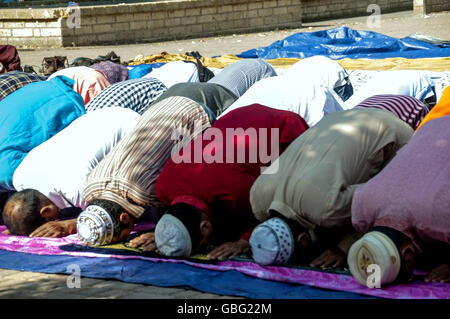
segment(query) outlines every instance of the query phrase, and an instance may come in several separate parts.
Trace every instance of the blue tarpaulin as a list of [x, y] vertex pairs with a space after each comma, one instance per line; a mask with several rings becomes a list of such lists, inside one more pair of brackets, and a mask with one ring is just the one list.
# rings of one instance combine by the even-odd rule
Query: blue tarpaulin
[[336, 60], [344, 58], [359, 59], [364, 58], [375, 59], [379, 59], [399, 57], [411, 59], [420, 58], [450, 57], [450, 46], [448, 43], [436, 44], [408, 37], [400, 39], [369, 31], [359, 31], [351, 29], [347, 27], [340, 27], [327, 30], [309, 33], [297, 33], [282, 40], [277, 41], [266, 47], [262, 47], [249, 50], [242, 53], [236, 56], [243, 58], [261, 58], [265, 59], [288, 58], [305, 58], [318, 55], [322, 55]]

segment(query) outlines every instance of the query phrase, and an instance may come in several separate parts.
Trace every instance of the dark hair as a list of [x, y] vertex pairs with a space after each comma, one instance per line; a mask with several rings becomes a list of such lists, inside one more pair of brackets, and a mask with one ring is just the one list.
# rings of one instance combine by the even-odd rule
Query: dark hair
[[305, 263], [305, 259], [309, 258], [309, 253], [301, 252], [300, 245], [297, 239], [299, 235], [303, 232], [308, 233], [308, 230], [297, 222], [297, 221], [286, 217], [278, 212], [274, 210], [269, 210], [270, 218], [279, 218], [286, 222], [293, 236], [294, 244], [294, 252], [289, 261], [289, 263]]
[[307, 229], [299, 224], [298, 222], [292, 219], [288, 218], [276, 211], [272, 210], [270, 210], [270, 218], [276, 218], [276, 217], [281, 219], [288, 224], [289, 227], [292, 233], [294, 240], [295, 244], [297, 241], [297, 237], [303, 232], [307, 232]]
[[[44, 218], [40, 214], [40, 209], [44, 206], [47, 199], [43, 194], [36, 190], [32, 189], [27, 189], [17, 192], [11, 195], [5, 204], [2, 215], [4, 222], [11, 234], [27, 236], [40, 226], [46, 222]], [[10, 215], [6, 214], [6, 209], [10, 207], [13, 211]]]
[[101, 207], [107, 211], [111, 218], [113, 223], [114, 235], [115, 236], [119, 236], [121, 231], [125, 226], [120, 221], [120, 216], [123, 211], [124, 213], [124, 209], [118, 204], [112, 201], [104, 199], [95, 199], [90, 202], [89, 201], [89, 205], [96, 205]]
[[192, 249], [193, 253], [197, 248], [202, 238], [202, 235], [200, 229], [201, 213], [198, 209], [191, 205], [183, 203], [177, 203], [171, 206], [167, 212], [167, 214], [170, 214], [177, 218], [184, 224], [188, 231], [191, 238]]

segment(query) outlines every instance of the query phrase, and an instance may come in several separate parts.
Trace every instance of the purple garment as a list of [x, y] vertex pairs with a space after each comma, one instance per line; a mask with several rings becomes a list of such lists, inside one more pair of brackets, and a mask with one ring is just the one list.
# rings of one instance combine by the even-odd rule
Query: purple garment
[[403, 233], [412, 239], [417, 248], [422, 249], [422, 244], [438, 241], [450, 244], [450, 116], [443, 116], [425, 124], [398, 153], [393, 159], [382, 171], [363, 186], [359, 187], [355, 192], [352, 205], [352, 223], [356, 230], [364, 233], [374, 226], [384, 226], [393, 228]]
[[112, 84], [117, 82], [121, 82], [129, 79], [129, 71], [126, 67], [116, 63], [114, 63], [110, 61], [107, 61], [96, 64], [90, 66], [90, 67], [99, 71], [103, 72], [106, 76], [111, 85]]
[[354, 108], [376, 108], [386, 110], [391, 112], [412, 127], [415, 131], [429, 111], [423, 102], [413, 97], [405, 95], [386, 94], [384, 95], [376, 95], [368, 98]]

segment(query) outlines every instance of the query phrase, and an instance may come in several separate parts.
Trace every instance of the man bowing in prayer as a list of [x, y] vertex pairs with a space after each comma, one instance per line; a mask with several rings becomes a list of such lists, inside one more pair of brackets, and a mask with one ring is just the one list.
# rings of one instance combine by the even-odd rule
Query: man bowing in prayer
[[346, 253], [358, 235], [351, 232], [351, 202], [355, 190], [379, 172], [394, 156], [399, 149], [408, 142], [414, 131], [410, 127], [390, 112], [376, 109], [355, 109], [328, 114], [318, 123], [296, 139], [274, 164], [278, 169], [274, 174], [262, 174], [255, 182], [250, 193], [250, 200], [254, 214], [259, 221], [263, 222], [252, 233], [250, 240], [253, 257], [257, 263], [265, 265], [280, 265], [288, 263], [308, 264], [312, 267], [336, 267], [344, 265]]
[[[89, 175], [84, 192], [85, 199], [88, 204], [86, 209], [78, 216], [77, 225], [77, 232], [80, 239], [88, 244], [96, 246], [119, 242], [126, 238], [134, 227], [134, 222], [143, 214], [146, 207], [157, 207], [162, 205], [156, 196], [155, 189], [156, 180], [164, 166], [169, 159], [174, 147], [178, 149], [200, 134], [205, 129], [210, 127], [210, 120], [202, 105], [183, 97], [170, 97], [152, 106], [141, 117], [133, 131], [123, 138]], [[144, 235], [152, 239], [153, 233]]]
[[[83, 196], [83, 192], [88, 175], [95, 167], [127, 133], [134, 129], [140, 117], [137, 113], [131, 110], [122, 108], [106, 108], [90, 112], [81, 116], [64, 129], [29, 152], [14, 172], [13, 179], [13, 185], [17, 192], [10, 196], [3, 212], [4, 219], [11, 234], [39, 237], [62, 237], [76, 232], [76, 217], [87, 205]], [[65, 217], [72, 217], [72, 219], [56, 221]]]
[[426, 123], [416, 132], [409, 142], [395, 158], [376, 176], [366, 184], [356, 190], [352, 205], [352, 221], [354, 229], [366, 234], [351, 247], [348, 258], [351, 273], [361, 284], [366, 285], [367, 276], [372, 272], [366, 268], [372, 264], [377, 264], [380, 268], [380, 284], [385, 285], [396, 282], [400, 283], [412, 278], [412, 269], [420, 263], [421, 269], [432, 268], [432, 272], [425, 277], [425, 281], [450, 282], [450, 186], [449, 182], [450, 170], [450, 116], [442, 116]]
[[208, 245], [218, 245], [206, 256], [210, 259], [219, 259], [230, 258], [249, 251], [248, 239], [253, 228], [258, 223], [252, 214], [249, 199], [249, 191], [254, 181], [261, 173], [263, 167], [270, 164], [291, 142], [309, 127], [299, 115], [292, 112], [278, 110], [259, 105], [251, 105], [231, 112], [219, 120], [201, 136], [189, 144], [178, 154], [174, 154], [164, 168], [156, 183], [156, 193], [161, 202], [170, 207], [168, 211], [158, 222], [155, 229], [155, 239], [158, 250], [164, 255], [186, 257], [206, 249]]

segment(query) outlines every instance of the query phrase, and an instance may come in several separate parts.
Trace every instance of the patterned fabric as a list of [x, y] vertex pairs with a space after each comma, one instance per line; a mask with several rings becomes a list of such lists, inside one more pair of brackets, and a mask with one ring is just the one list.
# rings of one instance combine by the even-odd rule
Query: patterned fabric
[[228, 89], [237, 97], [242, 96], [253, 84], [262, 79], [278, 75], [277, 74], [273, 67], [267, 62], [262, 59], [245, 59], [236, 62], [228, 66], [208, 82], [218, 84]]
[[[122, 206], [128, 213], [137, 218], [143, 214], [145, 207], [162, 206], [155, 194], [155, 183], [162, 169], [170, 157], [173, 147], [180, 147], [194, 138], [211, 125], [208, 118], [201, 105], [189, 99], [182, 97], [172, 97], [155, 104], [144, 113], [133, 131], [126, 135], [101, 162], [97, 165], [88, 178], [84, 192], [85, 198], [87, 202], [97, 199], [103, 199], [110, 200]], [[182, 143], [178, 143], [173, 137], [173, 133], [179, 130], [184, 133]]]
[[287, 264], [294, 252], [295, 243], [292, 232], [287, 223], [280, 218], [270, 218], [255, 228], [250, 238], [249, 243], [250, 243], [253, 257], [256, 262], [263, 265], [280, 265]]
[[397, 116], [409, 125], [415, 130], [420, 124], [429, 111], [425, 104], [413, 97], [404, 95], [391, 95], [388, 94], [384, 95], [379, 95], [373, 96], [365, 100], [354, 108], [376, 108], [386, 110], [391, 112]]
[[77, 233], [79, 238], [84, 242], [91, 245], [95, 246], [99, 246], [111, 243], [112, 239], [114, 235], [114, 225], [110, 215], [106, 210], [99, 206], [95, 205], [89, 205], [87, 209], [80, 214], [77, 219]]
[[100, 63], [89, 66], [89, 67], [97, 70], [103, 72], [106, 76], [109, 82], [112, 84], [119, 82], [125, 81], [129, 79], [129, 71], [126, 67], [116, 63], [114, 63], [110, 61], [106, 61], [101, 63]]
[[0, 74], [0, 101], [8, 95], [21, 88], [28, 84], [39, 81], [46, 81], [45, 77], [34, 74], [18, 71], [11, 71], [6, 73]]
[[113, 84], [103, 90], [93, 99], [86, 105], [86, 111], [91, 111], [105, 107], [117, 107], [128, 108], [140, 114], [144, 113], [148, 106], [167, 90], [166, 86], [159, 80], [152, 78], [144, 78], [140, 79], [130, 80]]

